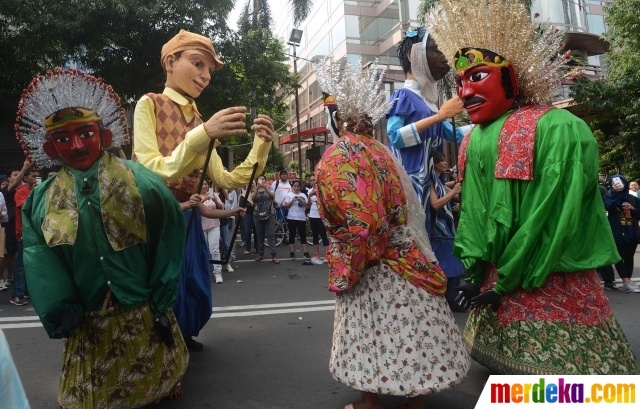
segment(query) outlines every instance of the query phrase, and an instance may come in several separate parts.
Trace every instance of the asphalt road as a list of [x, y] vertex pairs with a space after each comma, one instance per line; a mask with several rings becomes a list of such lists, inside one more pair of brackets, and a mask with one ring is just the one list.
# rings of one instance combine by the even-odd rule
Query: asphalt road
[[[359, 393], [333, 379], [328, 370], [333, 322], [333, 295], [326, 290], [327, 266], [303, 265], [301, 258], [293, 261], [283, 258], [279, 266], [267, 259], [258, 263], [253, 261], [255, 254], [244, 256], [240, 252], [238, 262], [234, 262], [235, 273], [224, 273], [224, 282], [213, 287], [214, 306], [213, 317], [197, 339], [205, 345], [204, 351], [191, 353], [190, 365], [183, 380], [184, 397], [174, 401], [165, 401], [151, 407], [160, 409], [179, 408], [256, 409], [341, 409], [348, 403], [359, 400]], [[7, 338], [32, 408], [37, 409], [58, 408], [56, 400], [63, 342], [49, 339], [39, 323], [31, 306], [17, 307], [9, 303], [10, 290], [0, 293], [0, 326]], [[455, 388], [423, 398], [428, 407], [465, 409], [473, 408], [490, 373], [486, 368], [473, 362], [467, 378]], [[640, 327], [637, 323], [637, 313], [640, 309], [640, 294], [622, 294], [607, 292], [614, 312], [637, 354], [640, 349]], [[385, 396], [382, 403], [388, 408], [404, 399]], [[454, 313], [458, 324], [463, 329], [467, 313]], [[278, 249], [282, 258], [290, 252], [281, 245]], [[636, 265], [640, 267], [640, 253], [636, 253]], [[635, 277], [640, 277], [640, 268], [636, 266]]]

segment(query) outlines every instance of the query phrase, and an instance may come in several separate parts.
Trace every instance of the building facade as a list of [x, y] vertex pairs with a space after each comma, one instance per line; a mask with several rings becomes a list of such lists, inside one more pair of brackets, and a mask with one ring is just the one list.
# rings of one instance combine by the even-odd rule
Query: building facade
[[[300, 44], [296, 49], [298, 73], [300, 77], [299, 100], [299, 115], [303, 169], [307, 172], [313, 169], [323, 151], [325, 142], [324, 128], [327, 122], [322, 105], [322, 94], [312, 69], [312, 62], [328, 58], [354, 63], [361, 57], [364, 65], [378, 59], [378, 66], [386, 66], [385, 86], [388, 97], [404, 83], [404, 75], [396, 56], [396, 47], [407, 28], [417, 25], [417, 12], [420, 0], [316, 0], [313, 9], [308, 18], [298, 27], [293, 27], [289, 2], [278, 2], [278, 8], [273, 10], [276, 35], [287, 42], [293, 28], [301, 29], [303, 34]], [[577, 52], [586, 64], [585, 73], [589, 78], [598, 79], [604, 76], [604, 63], [603, 55], [608, 49], [608, 44], [599, 37], [606, 29], [604, 21], [605, 12], [604, 7], [612, 4], [614, 0], [533, 0], [531, 13], [533, 17], [537, 12], [539, 21], [554, 23], [567, 31], [567, 48]], [[295, 99], [293, 94], [288, 97], [291, 106], [286, 127], [280, 129], [280, 147], [284, 154], [286, 162], [298, 159]], [[570, 84], [564, 84], [558, 90], [554, 105], [568, 109], [588, 120], [587, 113], [572, 105], [568, 96]], [[381, 121], [376, 132], [376, 138], [386, 144], [386, 123]], [[292, 46], [288, 46], [291, 56], [293, 52]], [[290, 62], [293, 68], [293, 56]]]
[[[329, 58], [355, 64], [360, 57], [364, 66], [378, 58], [378, 67], [388, 67], [384, 78], [388, 98], [397, 87], [401, 87], [404, 81], [404, 75], [396, 57], [396, 47], [408, 27], [416, 25], [416, 15], [419, 0], [316, 0], [312, 11], [306, 21], [298, 27], [292, 26], [291, 11], [288, 3], [274, 11], [275, 33], [286, 42], [289, 38], [292, 27], [303, 30], [302, 43], [296, 48], [297, 60], [297, 70], [300, 77], [299, 108], [303, 169], [307, 172], [313, 169], [322, 153], [325, 142], [325, 128], [327, 120], [322, 103], [322, 93], [312, 68], [312, 62]], [[282, 137], [280, 147], [285, 155], [286, 161], [298, 160], [295, 99], [292, 94], [289, 98], [291, 108], [287, 128], [279, 130]], [[376, 137], [386, 143], [386, 124], [380, 123], [376, 132]], [[289, 45], [291, 55], [293, 50]]]
[[[606, 30], [604, 19], [606, 15], [605, 7], [613, 4], [615, 0], [533, 0], [531, 12], [533, 16], [539, 15], [538, 20], [551, 22], [566, 31], [566, 37], [565, 48], [573, 51], [573, 56], [579, 58], [584, 65], [584, 75], [588, 78], [595, 80], [604, 78], [606, 67], [604, 55], [609, 49], [609, 44], [600, 38]], [[571, 83], [565, 83], [559, 88], [553, 105], [571, 110], [575, 114], [588, 121], [593, 117], [593, 113], [588, 114], [578, 106], [572, 105], [572, 101], [569, 97]]]

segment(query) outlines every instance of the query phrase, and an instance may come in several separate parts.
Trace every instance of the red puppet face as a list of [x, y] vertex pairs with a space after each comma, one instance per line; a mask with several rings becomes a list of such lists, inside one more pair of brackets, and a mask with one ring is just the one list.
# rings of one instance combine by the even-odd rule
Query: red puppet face
[[51, 140], [45, 142], [43, 148], [46, 154], [55, 159], [60, 159], [66, 164], [78, 170], [84, 171], [90, 168], [102, 155], [101, 131], [104, 142], [104, 146], [110, 146], [112, 137], [110, 130], [105, 128], [101, 130], [97, 122], [77, 123], [71, 122], [48, 133]]
[[503, 70], [507, 70], [511, 71], [510, 67], [504, 68], [486, 65], [476, 65], [460, 72], [456, 76], [456, 81], [457, 85], [456, 90], [459, 97], [462, 100], [471, 120], [475, 124], [487, 124], [492, 122], [500, 117], [510, 109], [513, 104], [515, 97], [511, 91], [510, 95], [505, 88], [503, 82]]
[[456, 90], [459, 97], [463, 102], [472, 122], [476, 124], [488, 124], [499, 118], [511, 108], [518, 93], [513, 66], [503, 57], [489, 50], [474, 48], [462, 48], [454, 58], [454, 65], [457, 73], [455, 77], [457, 86]]

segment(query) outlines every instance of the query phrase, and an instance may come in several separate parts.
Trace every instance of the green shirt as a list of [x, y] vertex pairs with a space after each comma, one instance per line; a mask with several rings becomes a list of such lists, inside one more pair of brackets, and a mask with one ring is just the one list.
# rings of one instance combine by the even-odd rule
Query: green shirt
[[536, 132], [533, 180], [495, 179], [495, 166], [498, 155], [498, 135], [510, 112], [488, 125], [479, 125], [474, 128], [467, 148], [467, 162], [462, 188], [461, 214], [453, 253], [461, 259], [470, 276], [469, 281], [480, 284], [484, 277], [486, 262], [494, 263], [498, 270], [498, 278], [494, 290], [500, 294], [509, 293], [519, 288], [530, 291], [543, 285], [550, 273], [582, 271], [613, 264], [619, 260], [598, 187], [598, 155], [596, 142], [586, 123], [565, 110], [551, 109], [538, 122]]
[[[107, 239], [101, 214], [98, 175], [98, 162], [85, 172], [68, 167], [74, 177], [79, 214], [76, 240], [74, 245], [47, 246], [41, 229], [45, 214], [46, 192], [53, 178], [46, 181], [35, 188], [23, 207], [23, 220], [24, 262], [29, 292], [34, 306], [49, 336], [56, 327], [49, 323], [47, 318], [49, 314], [73, 310], [82, 312], [100, 310], [109, 288], [125, 310], [131, 309], [148, 302], [156, 316], [164, 313], [175, 304], [178, 288], [178, 278], [185, 246], [186, 228], [183, 214], [178, 204], [160, 177], [138, 164], [127, 161], [127, 165], [132, 169], [136, 184], [142, 198], [146, 220], [147, 243], [134, 245], [115, 252]], [[55, 337], [68, 337], [68, 333]]]

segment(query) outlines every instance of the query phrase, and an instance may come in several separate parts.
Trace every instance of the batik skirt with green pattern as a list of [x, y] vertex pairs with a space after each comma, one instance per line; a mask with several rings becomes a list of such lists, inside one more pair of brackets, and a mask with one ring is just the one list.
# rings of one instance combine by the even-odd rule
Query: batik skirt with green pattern
[[160, 339], [154, 326], [154, 316], [149, 306], [146, 304], [128, 311], [121, 310], [116, 306], [100, 311], [85, 313], [82, 324], [65, 343], [58, 402], [61, 407], [67, 409], [94, 408], [98, 409], [133, 408], [143, 407], [168, 395], [185, 372], [188, 364], [189, 355], [172, 310], [167, 314], [172, 326], [175, 345], [170, 349]]
[[[550, 275], [545, 285], [529, 293], [520, 289], [502, 296], [500, 308], [495, 312], [488, 308], [471, 312], [464, 331], [463, 338], [471, 357], [479, 363], [500, 374], [604, 374], [608, 375], [639, 374], [640, 366], [622, 329], [614, 316], [595, 270], [573, 273], [555, 273]], [[494, 266], [489, 266], [481, 290], [492, 288], [498, 275]]]

